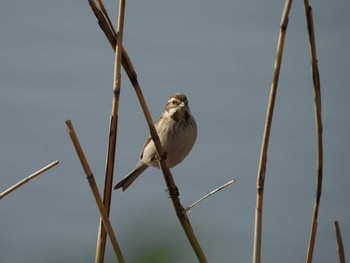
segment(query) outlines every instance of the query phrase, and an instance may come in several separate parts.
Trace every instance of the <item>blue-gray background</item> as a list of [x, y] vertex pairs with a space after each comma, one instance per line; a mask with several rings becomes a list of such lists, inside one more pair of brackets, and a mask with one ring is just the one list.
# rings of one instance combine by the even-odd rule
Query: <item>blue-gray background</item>
[[[94, 262], [98, 213], [82, 169], [66, 132], [65, 119], [72, 120], [100, 188], [102, 190], [112, 90], [114, 55], [86, 1], [13, 0], [2, 2], [0, 12], [0, 88], [0, 139], [1, 191], [56, 159], [61, 160], [59, 165], [0, 201], [0, 262]], [[256, 178], [265, 114], [272, 74], [283, 1], [183, 1], [127, 1], [124, 40], [124, 45], [134, 63], [142, 89], [154, 119], [158, 118], [170, 93], [181, 91], [187, 95], [199, 128], [198, 139], [192, 152], [182, 164], [172, 169], [184, 206], [234, 177], [238, 182], [195, 207], [189, 215], [196, 234], [210, 262], [251, 262], [252, 257]], [[316, 153], [312, 85], [309, 61], [308, 40], [302, 3], [296, 0], [291, 11], [270, 142], [264, 204], [262, 262], [303, 262], [305, 255], [315, 193], [315, 175]], [[350, 61], [349, 2], [345, 0], [325, 1], [312, 1], [321, 81], [324, 130], [324, 181], [313, 262], [337, 262], [333, 223], [337, 218], [340, 222], [346, 253], [350, 257], [349, 165], [350, 161], [349, 78]], [[166, 257], [165, 262], [197, 262], [175, 215], [159, 170], [149, 169], [126, 193], [113, 192], [111, 219], [127, 262], [142, 262], [143, 256], [154, 253]], [[115, 181], [124, 176], [135, 164], [147, 133], [147, 126], [128, 79], [123, 75], [120, 108]], [[105, 1], [109, 12], [116, 22], [117, 1]], [[108, 242], [106, 262], [113, 262], [115, 258]]]

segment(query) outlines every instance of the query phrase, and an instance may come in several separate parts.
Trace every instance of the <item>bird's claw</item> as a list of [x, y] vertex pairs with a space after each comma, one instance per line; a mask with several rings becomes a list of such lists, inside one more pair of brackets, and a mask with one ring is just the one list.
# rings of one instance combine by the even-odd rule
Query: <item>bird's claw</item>
[[163, 161], [167, 159], [167, 152], [163, 152], [160, 156], [156, 155], [155, 157], [156, 161]]

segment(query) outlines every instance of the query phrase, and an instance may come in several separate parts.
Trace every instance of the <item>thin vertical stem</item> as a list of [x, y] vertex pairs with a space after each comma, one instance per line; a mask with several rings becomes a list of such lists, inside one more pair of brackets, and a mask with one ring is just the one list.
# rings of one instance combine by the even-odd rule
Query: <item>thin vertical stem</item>
[[103, 203], [92, 172], [86, 158], [84, 153], [81, 147], [74, 129], [73, 125], [70, 120], [66, 120], [67, 129], [68, 133], [74, 146], [86, 176], [97, 206], [99, 210], [101, 218], [102, 218], [105, 229], [110, 239], [113, 248], [119, 263], [123, 263], [125, 262], [123, 257], [115, 235], [113, 229], [109, 220], [107, 212]]
[[314, 96], [314, 104], [315, 118], [316, 134], [317, 152], [316, 175], [316, 194], [313, 211], [309, 240], [307, 251], [306, 260], [305, 262], [310, 263], [312, 262], [313, 253], [316, 236], [318, 219], [318, 213], [319, 207], [322, 188], [323, 164], [323, 146], [322, 135], [323, 129], [322, 125], [321, 102], [321, 97], [320, 80], [316, 53], [316, 49], [312, 10], [307, 0], [304, 0], [304, 8], [306, 19], [309, 38], [310, 61], [311, 63], [313, 84]]
[[265, 176], [266, 170], [267, 155], [270, 133], [277, 89], [282, 57], [285, 38], [288, 22], [288, 18], [292, 0], [286, 0], [284, 7], [280, 25], [280, 31], [279, 35], [277, 48], [273, 76], [270, 91], [270, 95], [267, 110], [264, 131], [260, 156], [257, 179], [257, 193], [256, 202], [255, 221], [254, 238], [253, 259], [253, 263], [260, 263], [261, 257], [262, 228], [263, 197]]
[[338, 221], [335, 221], [334, 224], [334, 228], [337, 244], [337, 248], [339, 263], [345, 263], [345, 256], [343, 244], [342, 240], [341, 233]]
[[[105, 178], [104, 193], [103, 202], [107, 213], [109, 216], [110, 208], [112, 187], [114, 170], [115, 157], [117, 137], [118, 117], [119, 98], [120, 94], [121, 82], [121, 67], [122, 49], [123, 32], [124, 24], [125, 4], [125, 0], [119, 0], [119, 7], [118, 20], [117, 33], [118, 37], [115, 49], [116, 50], [115, 55], [114, 77], [113, 86], [113, 96], [111, 113], [110, 120], [109, 136], [107, 153], [106, 160], [106, 167]], [[95, 263], [102, 263], [104, 259], [106, 240], [106, 232], [104, 227], [102, 218], [100, 218], [98, 237], [97, 241]], [[105, 10], [101, 1], [100, 5]]]

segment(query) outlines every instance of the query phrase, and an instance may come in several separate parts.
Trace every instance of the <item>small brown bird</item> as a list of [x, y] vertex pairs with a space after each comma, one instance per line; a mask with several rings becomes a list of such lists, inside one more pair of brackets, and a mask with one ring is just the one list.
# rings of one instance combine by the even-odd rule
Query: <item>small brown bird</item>
[[[166, 158], [167, 165], [171, 168], [182, 162], [191, 150], [196, 140], [197, 134], [197, 128], [195, 120], [191, 114], [188, 104], [187, 98], [184, 94], [176, 93], [171, 95], [161, 116], [155, 124], [156, 130], [159, 136], [161, 145], [163, 149], [167, 154], [167, 160]], [[138, 176], [150, 166], [156, 167], [160, 168], [156, 157], [157, 153], [154, 144], [149, 134], [146, 140], [140, 156], [140, 160], [132, 171], [113, 188], [116, 189], [121, 188], [124, 192]]]

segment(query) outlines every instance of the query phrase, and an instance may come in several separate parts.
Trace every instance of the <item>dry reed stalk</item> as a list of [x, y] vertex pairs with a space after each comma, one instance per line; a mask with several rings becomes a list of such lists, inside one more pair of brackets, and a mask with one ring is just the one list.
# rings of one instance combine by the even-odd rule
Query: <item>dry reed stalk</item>
[[[176, 186], [171, 173], [163, 158], [159, 158], [159, 165], [164, 177], [165, 182], [175, 210], [179, 220], [192, 247], [200, 263], [201, 262], [207, 262], [204, 254], [193, 231], [186, 213], [179, 199], [179, 192]], [[122, 53], [122, 59], [121, 63], [133, 86], [146, 120], [149, 127], [151, 137], [154, 142], [157, 153], [158, 156], [163, 157], [165, 155], [161, 147], [159, 138], [154, 126], [154, 124], [146, 103], [137, 79], [137, 75], [134, 69], [131, 61], [126, 51], [123, 48]], [[103, 32], [104, 32], [115, 52], [116, 35], [114, 34], [113, 25], [110, 24], [107, 12], [102, 12], [96, 5], [95, 1], [91, 0], [88, 0], [91, 7]]]
[[[115, 55], [114, 77], [113, 86], [113, 96], [111, 113], [110, 120], [109, 136], [107, 153], [106, 160], [106, 167], [103, 202], [106, 209], [107, 214], [109, 215], [110, 209], [112, 188], [114, 169], [117, 136], [118, 116], [119, 100], [121, 84], [121, 65], [122, 45], [124, 22], [125, 4], [125, 0], [120, 0], [119, 5], [118, 22], [117, 33], [118, 37], [115, 49], [116, 50]], [[104, 227], [102, 218], [100, 218], [98, 237], [97, 241], [95, 263], [102, 263], [104, 260], [106, 240], [106, 232]], [[106, 12], [101, 1], [100, 6], [102, 11]]]
[[334, 221], [334, 228], [337, 244], [337, 248], [339, 263], [345, 263], [345, 256], [343, 244], [342, 240], [341, 233], [338, 221]]
[[314, 94], [314, 107], [315, 115], [316, 137], [317, 148], [316, 181], [316, 194], [313, 211], [309, 240], [307, 251], [306, 260], [305, 262], [310, 263], [312, 262], [312, 259], [316, 235], [317, 229], [317, 223], [320, 200], [322, 188], [323, 155], [323, 148], [322, 133], [323, 129], [322, 124], [321, 103], [321, 99], [320, 80], [318, 67], [317, 62], [316, 49], [314, 29], [313, 19], [311, 6], [309, 4], [308, 0], [304, 0], [304, 8], [306, 19], [309, 38], [309, 43], [310, 59], [312, 71], [313, 86]]
[[[100, 10], [101, 10], [105, 17], [107, 21], [110, 26], [110, 28], [115, 36], [117, 36], [117, 34], [114, 29], [113, 24], [110, 19], [103, 3], [102, 0], [94, 0], [97, 1], [98, 6]], [[119, 6], [121, 3], [122, 2], [119, 2]], [[125, 8], [125, 3], [123, 4], [124, 6]], [[119, 20], [119, 15], [118, 18]]]
[[112, 227], [107, 214], [105, 207], [103, 203], [97, 186], [92, 172], [90, 168], [84, 153], [81, 147], [74, 129], [73, 125], [70, 120], [66, 120], [67, 130], [80, 161], [91, 189], [92, 193], [94, 197], [102, 219], [106, 231], [109, 237], [118, 261], [123, 263], [125, 262], [120, 249]]
[[57, 165], [60, 162], [57, 160], [46, 166], [34, 173], [22, 180], [17, 183], [11, 187], [4, 191], [0, 194], [0, 199], [1, 199], [12, 192], [13, 191], [20, 187], [24, 184], [28, 182], [32, 179], [48, 170], [53, 167]]
[[164, 158], [166, 154], [163, 150], [160, 143], [159, 137], [154, 126], [152, 118], [150, 114], [146, 103], [141, 90], [139, 86], [138, 82], [133, 84], [135, 92], [139, 100], [140, 105], [142, 109], [146, 120], [149, 127], [151, 137], [155, 145], [156, 150], [158, 157], [159, 165], [163, 175], [169, 195], [171, 199], [178, 218], [192, 247], [200, 263], [201, 262], [207, 262], [206, 258], [200, 246], [194, 233], [189, 220], [187, 216], [186, 212], [181, 203], [179, 197], [179, 192], [177, 187], [174, 182], [173, 177], [170, 170], [167, 165]]
[[276, 95], [281, 64], [283, 51], [284, 43], [288, 22], [288, 18], [292, 0], [286, 0], [283, 11], [280, 26], [280, 31], [279, 35], [275, 61], [273, 77], [270, 90], [270, 95], [267, 110], [264, 131], [260, 156], [257, 179], [257, 194], [256, 201], [255, 222], [254, 237], [253, 260], [254, 263], [260, 263], [261, 257], [262, 226], [263, 197], [266, 167], [268, 146], [271, 128], [273, 114]]

